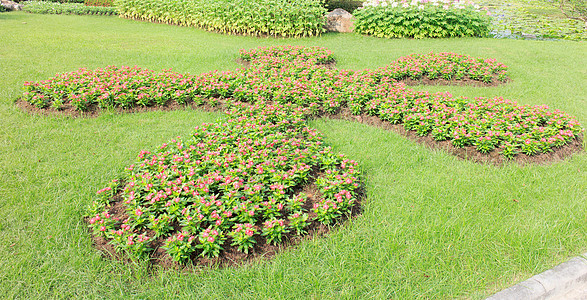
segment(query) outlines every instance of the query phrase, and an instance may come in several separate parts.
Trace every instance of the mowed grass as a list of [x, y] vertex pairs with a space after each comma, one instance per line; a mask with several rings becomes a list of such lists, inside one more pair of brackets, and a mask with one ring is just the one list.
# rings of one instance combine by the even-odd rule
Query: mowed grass
[[95, 192], [132, 163], [141, 149], [152, 149], [177, 136], [187, 136], [195, 126], [224, 116], [192, 110], [130, 114], [105, 113], [95, 119], [29, 115], [13, 105], [25, 80], [42, 80], [61, 72], [112, 65], [134, 65], [155, 70], [168, 69], [193, 73], [235, 69], [238, 50], [271, 45], [324, 46], [334, 51], [340, 68], [359, 69], [380, 67], [405, 54], [446, 51], [497, 59], [510, 67], [511, 83], [495, 88], [454, 87], [440, 86], [415, 88], [433, 91], [447, 91], [460, 96], [501, 96], [527, 104], [545, 104], [576, 116], [581, 123], [587, 126], [587, 45], [583, 43], [480, 39], [386, 40], [347, 34], [326, 34], [319, 38], [291, 39], [270, 39], [220, 35], [195, 29], [124, 20], [114, 17], [30, 15], [10, 12], [0, 15], [0, 89], [0, 296], [7, 298], [121, 298], [350, 299], [482, 298], [587, 251], [586, 153], [575, 155], [566, 161], [540, 166], [490, 166], [464, 161], [440, 151], [433, 151], [388, 131], [356, 123], [332, 120], [311, 120], [310, 125], [320, 130], [335, 149], [360, 162], [365, 175], [367, 192], [363, 215], [344, 224], [325, 237], [314, 237], [268, 261], [261, 260], [239, 268], [190, 270], [159, 270], [151, 274], [142, 266], [104, 259], [93, 247], [82, 217]]

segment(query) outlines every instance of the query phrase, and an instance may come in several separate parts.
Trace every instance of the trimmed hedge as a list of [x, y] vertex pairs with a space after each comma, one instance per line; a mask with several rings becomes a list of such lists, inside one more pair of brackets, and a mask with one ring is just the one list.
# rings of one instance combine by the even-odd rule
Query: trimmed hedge
[[320, 35], [324, 30], [324, 18], [326, 11], [321, 1], [313, 0], [181, 0], [168, 1], [161, 0], [118, 0], [116, 4], [122, 17], [185, 26], [195, 26], [206, 30], [232, 34], [239, 34], [259, 36], [267, 35], [272, 36], [297, 37]]

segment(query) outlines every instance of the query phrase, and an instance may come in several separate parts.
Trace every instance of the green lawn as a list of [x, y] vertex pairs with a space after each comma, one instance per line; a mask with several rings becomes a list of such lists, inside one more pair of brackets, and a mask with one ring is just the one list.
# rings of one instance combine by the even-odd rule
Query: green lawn
[[194, 29], [120, 19], [111, 17], [36, 15], [12, 12], [0, 16], [0, 102], [0, 196], [0, 294], [7, 298], [246, 298], [257, 299], [306, 298], [325, 299], [390, 298], [405, 299], [482, 298], [587, 251], [587, 155], [583, 153], [561, 162], [543, 166], [487, 166], [461, 160], [440, 151], [432, 151], [394, 133], [356, 123], [332, 120], [314, 120], [309, 125], [320, 130], [335, 149], [360, 162], [368, 185], [363, 215], [339, 227], [326, 237], [315, 237], [266, 261], [261, 261], [239, 268], [186, 271], [162, 270], [149, 276], [143, 268], [103, 258], [91, 245], [90, 236], [81, 218], [95, 193], [133, 161], [141, 149], [151, 149], [176, 136], [187, 136], [195, 126], [223, 116], [192, 110], [130, 114], [105, 113], [93, 119], [30, 115], [14, 107], [24, 81], [46, 79], [59, 72], [110, 65], [134, 65], [155, 70], [167, 69], [194, 74], [214, 70], [227, 70], [239, 67], [235, 60], [239, 49], [288, 44], [326, 47], [335, 52], [339, 68], [378, 68], [406, 54], [446, 51], [497, 59], [509, 66], [513, 82], [496, 88], [453, 87], [416, 87], [432, 91], [449, 91], [455, 95], [492, 97], [501, 96], [527, 104], [545, 104], [576, 116], [581, 123], [587, 126], [587, 43], [482, 39], [390, 40], [346, 34], [328, 34], [319, 38], [279, 39], [226, 36]]

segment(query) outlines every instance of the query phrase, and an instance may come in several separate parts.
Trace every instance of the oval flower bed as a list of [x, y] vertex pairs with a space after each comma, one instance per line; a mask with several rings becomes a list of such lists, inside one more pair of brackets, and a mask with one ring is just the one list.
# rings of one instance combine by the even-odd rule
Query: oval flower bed
[[250, 107], [243, 105], [235, 106], [226, 122], [200, 125], [189, 139], [177, 138], [163, 145], [153, 152], [141, 151], [135, 164], [128, 167], [126, 175], [98, 192], [99, 200], [94, 202], [87, 220], [101, 244], [112, 244], [117, 251], [127, 253], [132, 259], [147, 259], [153, 257], [164, 260], [167, 256], [179, 263], [197, 260], [198, 256], [218, 257], [223, 250], [234, 260], [243, 260], [250, 251], [262, 255], [269, 245], [277, 245], [287, 238], [302, 234], [321, 225], [329, 225], [349, 213], [358, 202], [359, 174], [356, 163], [334, 153], [322, 143], [322, 138], [316, 131], [305, 126], [302, 117], [305, 110], [291, 106], [260, 104]]

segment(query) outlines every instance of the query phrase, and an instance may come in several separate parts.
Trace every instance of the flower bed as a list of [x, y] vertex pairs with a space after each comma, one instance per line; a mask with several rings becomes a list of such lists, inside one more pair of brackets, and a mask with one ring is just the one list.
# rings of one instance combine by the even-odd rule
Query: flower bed
[[160, 73], [136, 68], [122, 68], [110, 67], [93, 71], [82, 69], [76, 72], [63, 74], [42, 82], [26, 83], [25, 100], [39, 107], [61, 107], [70, 105], [82, 111], [95, 108], [164, 105], [171, 101], [181, 104], [190, 103], [215, 105], [220, 101], [253, 103], [270, 101], [281, 104], [293, 104], [304, 107], [313, 115], [336, 114], [346, 108], [356, 115], [371, 115], [394, 124], [402, 124], [406, 130], [414, 131], [420, 136], [430, 136], [437, 141], [449, 141], [455, 147], [472, 146], [481, 153], [498, 151], [507, 158], [513, 158], [519, 153], [530, 155], [552, 152], [578, 138], [583, 130], [576, 119], [558, 110], [550, 111], [546, 106], [521, 106], [512, 101], [499, 98], [492, 99], [478, 98], [474, 99], [456, 98], [447, 93], [432, 94], [409, 89], [398, 80], [409, 78], [449, 78], [457, 80], [465, 77], [476, 81], [507, 80], [507, 66], [490, 59], [477, 59], [452, 53], [413, 55], [402, 58], [381, 69], [357, 71], [328, 69], [322, 65], [333, 61], [332, 55], [328, 50], [321, 48], [273, 47], [241, 52], [241, 59], [250, 62], [250, 67], [232, 72], [213, 72], [195, 76], [183, 75], [169, 70]]
[[23, 11], [30, 13], [45, 14], [61, 14], [84, 15], [114, 15], [118, 14], [116, 8], [112, 7], [91, 6], [87, 6], [82, 3], [62, 3], [56, 2], [34, 1], [23, 2]]
[[[238, 105], [233, 108], [227, 121], [199, 126], [188, 140], [177, 138], [163, 145], [153, 152], [141, 150], [136, 163], [127, 168], [127, 173], [122, 179], [99, 191], [100, 199], [95, 202], [88, 219], [95, 235], [103, 237], [117, 249], [136, 259], [147, 259], [159, 245], [174, 261], [184, 263], [200, 256], [216, 257], [229, 245], [247, 255], [257, 244], [279, 244], [287, 234], [303, 235], [312, 223], [330, 224], [349, 212], [357, 202], [357, 191], [360, 185], [356, 163], [334, 153], [322, 143], [322, 138], [316, 131], [305, 126], [302, 118], [306, 110], [289, 105], [271, 105], [260, 103], [254, 106]], [[303, 191], [310, 185], [316, 191], [310, 195]]]
[[128, 167], [125, 175], [101, 190], [87, 218], [99, 244], [111, 246], [133, 259], [154, 259], [201, 263], [211, 256], [237, 261], [263, 253], [270, 247], [301, 235], [321, 224], [332, 224], [351, 212], [358, 203], [361, 184], [356, 163], [334, 153], [324, 145], [319, 134], [305, 125], [305, 118], [338, 114], [345, 110], [354, 115], [375, 118], [391, 124], [401, 124], [405, 129], [438, 141], [447, 141], [455, 147], [473, 147], [480, 153], [498, 152], [510, 159], [520, 153], [531, 155], [553, 151], [578, 139], [583, 129], [574, 118], [558, 110], [552, 111], [544, 106], [522, 106], [506, 99], [456, 98], [449, 94], [414, 91], [398, 80], [423, 78], [460, 80], [464, 78], [480, 81], [507, 80], [507, 67], [495, 60], [475, 58], [449, 53], [410, 55], [374, 71], [335, 70], [329, 67], [335, 62], [332, 53], [325, 48], [269, 47], [240, 52], [240, 58], [250, 66], [231, 72], [213, 72], [192, 76], [166, 70], [158, 73], [136, 67], [110, 67], [94, 70], [82, 69], [39, 82], [26, 82], [24, 98], [40, 108], [91, 110], [98, 108], [166, 105], [170, 103], [216, 106], [221, 102], [229, 115], [228, 120], [197, 127], [190, 138], [177, 138], [153, 151], [141, 151], [135, 164]]
[[116, 5], [122, 17], [185, 26], [194, 26], [208, 30], [231, 34], [282, 36], [294, 37], [315, 36], [323, 32], [325, 9], [320, 1], [310, 0], [297, 0], [293, 1], [279, 0], [185, 0], [170, 1], [156, 0], [119, 0]]
[[490, 25], [489, 20], [483, 12], [479, 12], [479, 7], [468, 2], [457, 0], [414, 0], [410, 1], [380, 0], [372, 0], [364, 2], [363, 7], [355, 11], [355, 32], [385, 38], [401, 38], [405, 37], [416, 38], [428, 38], [463, 37], [467, 36], [482, 37], [488, 34]]

